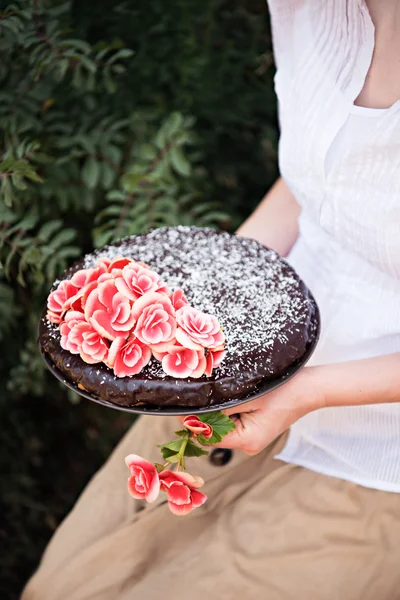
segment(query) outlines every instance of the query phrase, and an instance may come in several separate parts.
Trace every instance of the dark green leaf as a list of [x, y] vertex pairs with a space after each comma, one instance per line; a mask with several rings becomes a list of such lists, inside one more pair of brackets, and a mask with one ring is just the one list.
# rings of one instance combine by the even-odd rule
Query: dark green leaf
[[220, 411], [215, 411], [217, 412], [202, 414], [198, 415], [198, 417], [202, 422], [207, 423], [212, 426], [213, 430], [213, 434], [211, 438], [207, 440], [204, 436], [199, 436], [199, 440], [202, 444], [207, 445], [218, 443], [222, 440], [224, 436], [235, 429], [235, 424], [230, 418]]
[[185, 449], [184, 457], [198, 457], [204, 455], [208, 455], [208, 451], [205, 450], [196, 444], [191, 440], [189, 440]]
[[180, 437], [186, 437], [188, 434], [188, 430], [186, 429], [181, 429], [174, 432], [175, 434], [176, 435]]
[[[159, 445], [158, 447], [162, 449], [166, 448], [167, 449], [174, 452], [179, 452], [181, 448], [183, 439], [177, 439], [165, 444]], [[186, 434], [188, 434], [188, 431], [186, 431]]]
[[176, 171], [179, 174], [185, 177], [189, 176], [191, 172], [191, 167], [189, 162], [188, 162], [181, 149], [174, 145], [171, 149], [169, 154], [171, 159], [172, 166]]
[[90, 157], [85, 161], [82, 171], [82, 178], [85, 183], [89, 189], [94, 189], [98, 185], [100, 174], [100, 165], [94, 158]]
[[165, 461], [171, 462], [178, 462], [180, 459], [179, 455], [173, 451], [168, 449], [169, 448], [161, 448], [160, 450]]
[[52, 235], [62, 227], [63, 223], [62, 219], [56, 219], [43, 224], [39, 231], [37, 238], [41, 241], [48, 241]]

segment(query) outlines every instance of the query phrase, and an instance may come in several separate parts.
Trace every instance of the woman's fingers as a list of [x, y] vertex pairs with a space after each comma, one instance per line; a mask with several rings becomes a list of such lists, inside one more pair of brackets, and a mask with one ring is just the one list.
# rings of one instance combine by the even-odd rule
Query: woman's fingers
[[244, 413], [233, 418], [235, 425], [235, 429], [224, 437], [221, 443], [215, 445], [216, 447], [236, 449], [239, 449], [249, 455], [254, 455], [262, 450], [265, 434], [261, 429], [261, 420], [259, 411], [255, 411], [248, 413]]
[[247, 413], [257, 411], [260, 407], [265, 401], [266, 395], [252, 401], [246, 402], [238, 406], [228, 409], [221, 411], [228, 416], [231, 416], [236, 414]]

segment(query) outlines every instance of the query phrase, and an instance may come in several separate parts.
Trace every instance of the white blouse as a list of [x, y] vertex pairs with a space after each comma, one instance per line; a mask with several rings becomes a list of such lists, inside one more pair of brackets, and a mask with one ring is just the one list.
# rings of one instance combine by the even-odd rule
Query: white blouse
[[[400, 101], [375, 116], [368, 132], [341, 146], [340, 138], [346, 133], [355, 100], [361, 91], [371, 62], [374, 46], [374, 28], [364, 0], [269, 0], [277, 70], [275, 82], [279, 103], [281, 130], [279, 161], [281, 174], [301, 206], [300, 235], [288, 259], [313, 292], [321, 310], [322, 330], [320, 342], [310, 364], [324, 364], [400, 352]], [[322, 409], [309, 414], [292, 426], [286, 448], [277, 456], [282, 460], [378, 489], [400, 492], [400, 403], [356, 407], [343, 407]]]
[[327, 176], [335, 164], [340, 161], [343, 155], [348, 152], [352, 152], [354, 146], [361, 145], [373, 135], [379, 126], [379, 118], [383, 116], [387, 109], [377, 108], [369, 108], [353, 105], [350, 110], [350, 113], [346, 121], [334, 139], [327, 153], [325, 160], [325, 172]]

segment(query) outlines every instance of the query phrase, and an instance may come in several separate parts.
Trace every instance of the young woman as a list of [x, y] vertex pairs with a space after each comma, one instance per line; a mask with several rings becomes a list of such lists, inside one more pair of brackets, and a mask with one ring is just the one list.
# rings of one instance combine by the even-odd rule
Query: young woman
[[314, 293], [322, 313], [322, 336], [311, 365], [281, 389], [240, 408], [236, 430], [223, 441], [224, 450], [218, 449], [195, 470], [207, 480], [208, 503], [180, 522], [162, 502], [144, 508], [126, 495], [124, 455], [134, 451], [155, 459], [154, 442], [165, 440], [176, 425], [172, 419], [141, 419], [126, 436], [103, 469], [97, 474], [51, 542], [40, 567], [24, 593], [23, 600], [152, 600], [181, 597], [222, 599], [271, 600], [392, 600], [400, 595], [400, 233], [400, 0], [270, 0], [277, 70], [276, 81], [281, 126], [280, 167], [282, 177], [238, 233], [255, 238], [286, 256]]

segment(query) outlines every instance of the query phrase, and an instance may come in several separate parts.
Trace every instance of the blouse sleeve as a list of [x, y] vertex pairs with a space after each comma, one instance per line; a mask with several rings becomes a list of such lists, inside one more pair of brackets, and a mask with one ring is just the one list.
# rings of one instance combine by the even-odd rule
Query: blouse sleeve
[[301, 9], [306, 0], [267, 0], [269, 9], [272, 33], [272, 38], [275, 61], [278, 69], [284, 64], [289, 65], [293, 54], [294, 38], [294, 27], [297, 12]]

